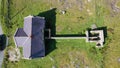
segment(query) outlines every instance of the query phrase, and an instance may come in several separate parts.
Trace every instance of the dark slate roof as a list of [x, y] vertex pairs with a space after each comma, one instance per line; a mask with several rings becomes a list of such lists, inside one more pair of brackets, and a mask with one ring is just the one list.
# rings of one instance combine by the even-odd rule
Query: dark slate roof
[[[41, 57], [45, 55], [44, 51], [45, 53], [44, 47], [45, 49], [44, 44], [44, 37], [43, 33], [41, 29], [37, 30], [35, 34], [33, 30], [32, 33], [34, 33], [32, 38], [31, 41], [31, 47], [32, 49], [31, 54], [33, 55], [30, 55], [34, 58], [37, 57]], [[34, 30], [34, 25], [33, 28]], [[36, 28], [36, 27], [35, 26], [35, 28]]]
[[[24, 25], [23, 32], [21, 33], [19, 34], [19, 33], [17, 34], [18, 31], [16, 32], [15, 37], [14, 39], [17, 39], [19, 41], [17, 41], [15, 40], [15, 42], [23, 43], [23, 50], [23, 54], [25, 58], [32, 58], [41, 57], [45, 56], [45, 52], [44, 39], [44, 34], [45, 22], [44, 18], [40, 17], [39, 17], [27, 16], [29, 17], [25, 17], [24, 20]], [[20, 38], [24, 36], [22, 34], [24, 31], [27, 35], [27, 38], [24, 42], [24, 44], [21, 40]], [[16, 38], [18, 34], [20, 35], [19, 36], [20, 41], [18, 38]], [[20, 44], [15, 43], [18, 45]]]
[[21, 36], [19, 37], [23, 36], [27, 36], [28, 35], [24, 32], [23, 28], [18, 28], [18, 30], [16, 32], [15, 36], [17, 37]]
[[[32, 19], [32, 35], [31, 39], [32, 37], [31, 42], [31, 49], [32, 47], [31, 54], [32, 54], [31, 57], [33, 58], [37, 57], [41, 57], [45, 55], [45, 54], [44, 51], [45, 53], [44, 47], [45, 49], [44, 44], [44, 35], [43, 28], [45, 27], [45, 23], [42, 23], [46, 21], [44, 19], [40, 19], [39, 17], [36, 17]], [[41, 47], [41, 45], [42, 45], [42, 46]]]

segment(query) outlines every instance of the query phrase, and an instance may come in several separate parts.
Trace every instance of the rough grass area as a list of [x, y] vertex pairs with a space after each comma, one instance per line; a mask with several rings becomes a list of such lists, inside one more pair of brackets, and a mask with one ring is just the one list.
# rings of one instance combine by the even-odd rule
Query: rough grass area
[[[13, 37], [15, 30], [19, 27], [23, 27], [24, 16], [25, 17], [29, 15], [42, 16], [46, 18], [46, 23], [49, 23], [49, 25], [50, 26], [46, 25], [52, 29], [52, 35], [61, 34], [84, 34], [85, 30], [91, 26], [91, 24], [95, 23], [99, 27], [103, 26], [107, 27], [107, 36], [105, 46], [104, 48], [100, 49], [95, 48], [95, 43], [86, 43], [84, 39], [78, 40], [54, 40], [50, 43], [48, 47], [50, 47], [48, 51], [51, 51], [43, 58], [39, 58], [31, 60], [25, 60], [21, 59], [19, 62], [13, 63], [8, 61], [7, 58], [7, 54], [4, 60], [3, 67], [4, 68], [53, 68], [51, 67], [60, 68], [88, 68], [118, 68], [120, 67], [120, 63], [118, 60], [120, 57], [120, 42], [119, 44], [120, 38], [120, 25], [119, 20], [120, 22], [119, 16], [120, 18], [119, 1], [117, 0], [68, 0], [2, 0], [1, 12], [2, 26], [3, 24], [4, 31], [9, 37], [9, 42], [10, 42], [8, 47], [6, 50], [10, 48], [15, 46], [13, 41]], [[62, 14], [63, 9], [67, 13], [63, 14]], [[116, 4], [118, 9], [117, 11], [115, 6]], [[112, 4], [111, 3], [115, 2], [115, 4], [110, 5]], [[8, 6], [9, 3], [9, 8]]]

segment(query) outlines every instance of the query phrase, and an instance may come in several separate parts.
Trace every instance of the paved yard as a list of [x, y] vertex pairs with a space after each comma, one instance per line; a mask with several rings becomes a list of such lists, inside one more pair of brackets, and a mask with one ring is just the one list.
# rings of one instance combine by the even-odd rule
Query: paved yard
[[[3, 60], [4, 56], [4, 52], [2, 51], [0, 51], [0, 68], [1, 68], [1, 67]], [[4, 33], [3, 32], [1, 26], [0, 27], [0, 35]]]
[[1, 68], [1, 67], [3, 60], [4, 56], [4, 52], [2, 51], [0, 51], [0, 68]]

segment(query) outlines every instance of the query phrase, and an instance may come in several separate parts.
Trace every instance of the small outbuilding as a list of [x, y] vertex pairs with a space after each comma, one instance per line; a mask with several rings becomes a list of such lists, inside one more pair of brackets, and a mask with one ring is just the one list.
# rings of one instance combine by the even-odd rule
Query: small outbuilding
[[88, 31], [87, 29], [86, 34], [86, 42], [96, 42], [96, 47], [103, 47], [104, 39], [104, 31], [102, 30], [92, 30]]

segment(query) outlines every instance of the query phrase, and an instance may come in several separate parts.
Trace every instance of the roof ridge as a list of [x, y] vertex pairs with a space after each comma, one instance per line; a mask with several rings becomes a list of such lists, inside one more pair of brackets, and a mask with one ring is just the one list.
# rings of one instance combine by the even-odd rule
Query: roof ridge
[[23, 47], [26, 42], [30, 37], [29, 37], [24, 41], [23, 45]]

